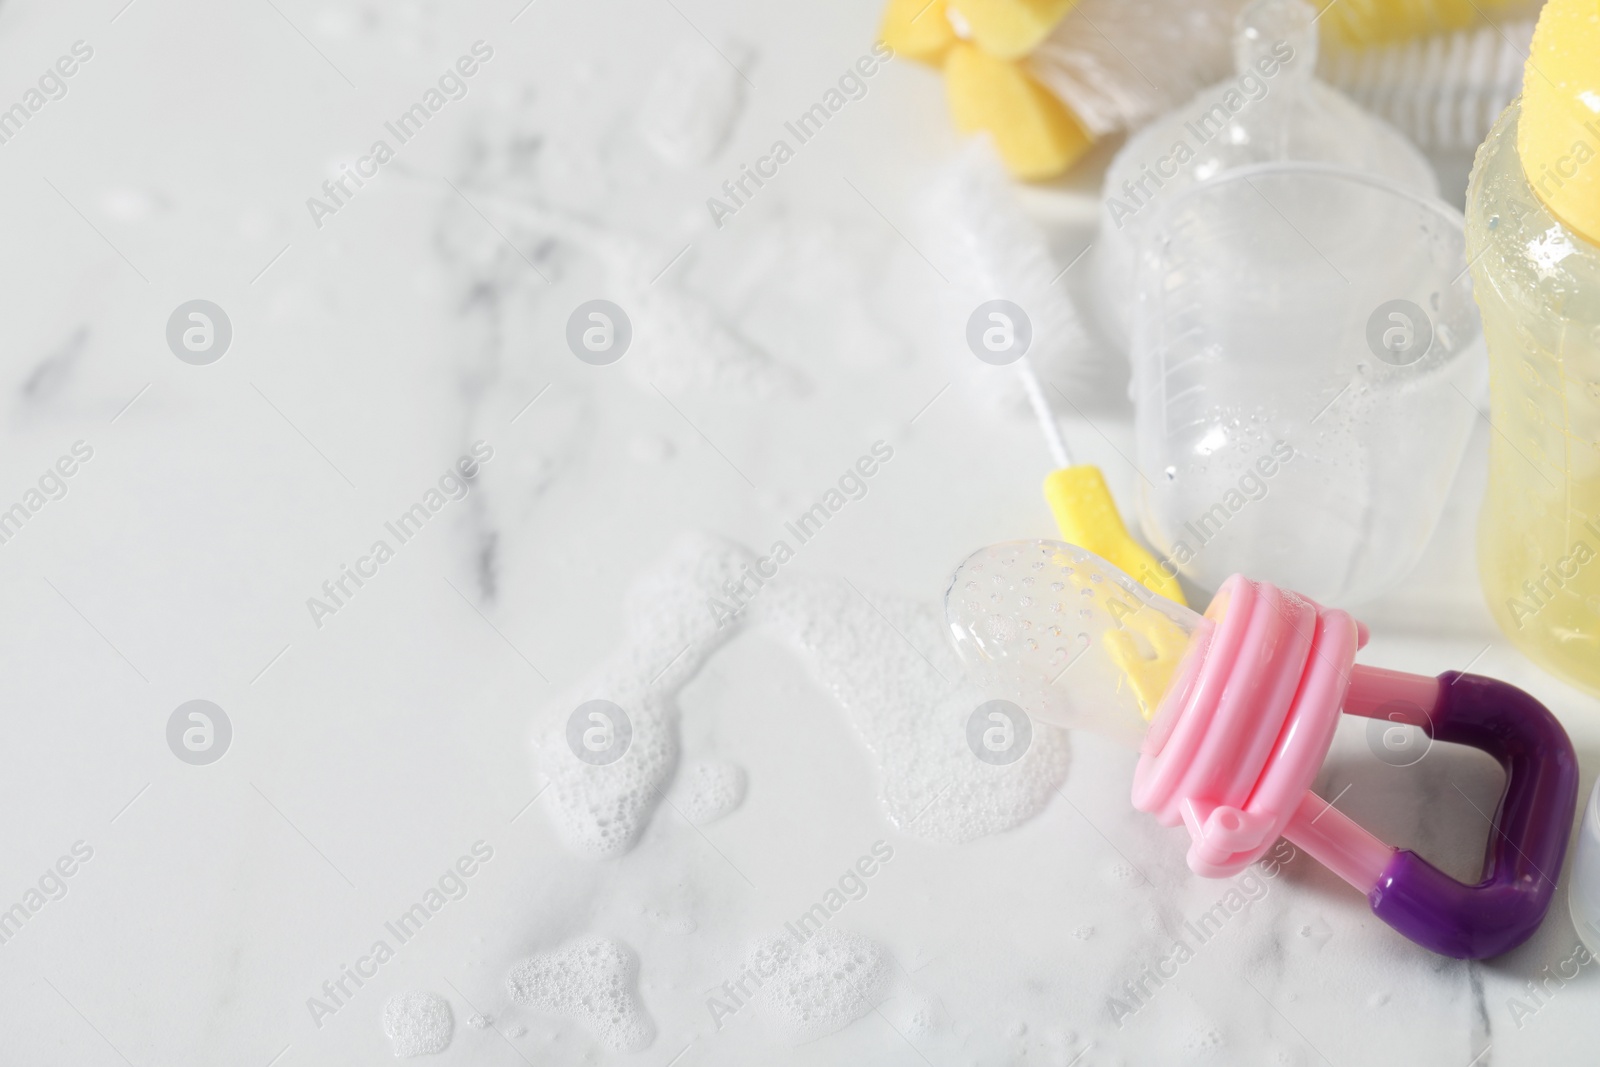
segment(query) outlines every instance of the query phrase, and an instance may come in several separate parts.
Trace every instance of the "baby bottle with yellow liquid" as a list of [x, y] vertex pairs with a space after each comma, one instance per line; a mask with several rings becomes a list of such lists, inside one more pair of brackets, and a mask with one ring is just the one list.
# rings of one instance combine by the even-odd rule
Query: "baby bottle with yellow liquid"
[[1486, 599], [1500, 626], [1529, 657], [1569, 682], [1600, 694], [1600, 1], [1550, 0], [1540, 16], [1524, 76], [1523, 95], [1503, 113], [1477, 154], [1465, 213], [1468, 254], [1490, 359], [1492, 418], [1489, 488], [1479, 524], [1479, 563]]

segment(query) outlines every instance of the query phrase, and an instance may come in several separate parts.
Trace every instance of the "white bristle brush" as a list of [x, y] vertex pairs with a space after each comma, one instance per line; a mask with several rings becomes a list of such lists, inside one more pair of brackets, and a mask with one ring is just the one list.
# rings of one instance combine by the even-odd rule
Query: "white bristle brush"
[[1069, 390], [1090, 376], [1086, 361], [1094, 350], [1061, 278], [1063, 271], [1039, 226], [1026, 215], [989, 139], [979, 136], [937, 177], [917, 201], [919, 231], [928, 255], [955, 290], [944, 303], [943, 332], [963, 338], [968, 316], [983, 302], [1001, 298], [1017, 304], [1029, 317], [1033, 337], [1026, 356], [1011, 368], [986, 365], [962, 345], [957, 356], [966, 393], [977, 395], [987, 406], [1014, 414], [1037, 410], [1041, 396], [1032, 372]]

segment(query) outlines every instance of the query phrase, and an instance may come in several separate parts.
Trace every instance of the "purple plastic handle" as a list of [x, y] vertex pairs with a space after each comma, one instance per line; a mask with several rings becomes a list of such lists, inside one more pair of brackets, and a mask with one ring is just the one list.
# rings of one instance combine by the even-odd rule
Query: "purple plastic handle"
[[1368, 895], [1373, 913], [1408, 938], [1442, 955], [1474, 960], [1499, 955], [1525, 942], [1540, 925], [1553, 898], [1576, 808], [1579, 774], [1575, 752], [1563, 728], [1544, 706], [1528, 694], [1506, 683], [1475, 675], [1446, 672], [1440, 675], [1439, 700], [1425, 729], [1432, 739], [1476, 747], [1497, 759], [1507, 776], [1486, 849], [1483, 881], [1470, 886], [1453, 879], [1407, 849], [1397, 851]]

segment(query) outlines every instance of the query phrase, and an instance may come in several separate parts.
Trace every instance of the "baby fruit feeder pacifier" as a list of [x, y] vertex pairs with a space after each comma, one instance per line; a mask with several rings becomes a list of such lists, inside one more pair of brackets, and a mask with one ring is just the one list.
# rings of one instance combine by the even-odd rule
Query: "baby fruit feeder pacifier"
[[[1502, 681], [1452, 671], [1433, 678], [1354, 664], [1368, 631], [1344, 611], [1327, 609], [1297, 594], [1236, 575], [1224, 582], [1203, 617], [1143, 587], [1099, 557], [1055, 541], [1018, 541], [985, 548], [961, 563], [947, 592], [946, 615], [957, 649], [978, 682], [1047, 722], [1093, 730], [1139, 749], [1132, 795], [1134, 806], [1190, 833], [1189, 867], [1201, 876], [1224, 877], [1239, 873], [1284, 836], [1366, 895], [1374, 914], [1415, 943], [1455, 958], [1488, 958], [1520, 945], [1541, 924], [1555, 889], [1577, 800], [1578, 766], [1570, 740], [1550, 712], [1529, 695]], [[1451, 878], [1414, 853], [1386, 844], [1309, 790], [1331, 746], [1340, 711], [1420, 727], [1430, 739], [1477, 747], [1499, 761], [1507, 776], [1487, 846], [1482, 880], [1470, 886]]]

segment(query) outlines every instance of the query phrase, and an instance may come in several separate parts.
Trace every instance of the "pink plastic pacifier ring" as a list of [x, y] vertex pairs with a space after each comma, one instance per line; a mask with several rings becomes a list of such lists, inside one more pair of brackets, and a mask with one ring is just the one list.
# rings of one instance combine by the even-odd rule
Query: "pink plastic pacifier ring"
[[[1436, 952], [1458, 958], [1484, 958], [1505, 952], [1525, 941], [1541, 923], [1554, 894], [1577, 801], [1578, 769], [1575, 753], [1562, 727], [1541, 703], [1507, 683], [1448, 671], [1437, 679], [1356, 665], [1355, 655], [1367, 632], [1344, 611], [1325, 609], [1305, 598], [1237, 575], [1225, 582], [1205, 614], [1215, 625], [1202, 632], [1161, 702], [1134, 775], [1133, 804], [1168, 825], [1184, 824], [1192, 838], [1188, 865], [1204, 877], [1228, 877], [1259, 859], [1282, 835], [1367, 895], [1374, 914], [1408, 938]], [[1471, 745], [1493, 756], [1507, 773], [1486, 851], [1483, 880], [1471, 886], [1449, 877], [1414, 853], [1385, 844], [1309, 790], [1331, 746], [1340, 708], [1346, 713], [1418, 725], [1433, 740]]]

